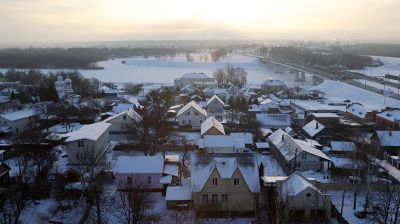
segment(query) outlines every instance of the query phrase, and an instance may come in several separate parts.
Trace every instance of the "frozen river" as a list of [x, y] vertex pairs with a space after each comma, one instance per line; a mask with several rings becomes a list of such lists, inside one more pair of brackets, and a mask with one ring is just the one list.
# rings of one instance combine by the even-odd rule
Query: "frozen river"
[[[252, 85], [260, 85], [263, 80], [270, 79], [278, 79], [282, 80], [289, 86], [299, 86], [310, 87], [312, 83], [311, 75], [306, 75], [306, 82], [295, 82], [294, 78], [295, 74], [290, 73], [286, 71], [282, 74], [275, 73], [273, 69], [266, 66], [255, 58], [236, 54], [232, 54], [218, 62], [199, 62], [199, 56], [205, 54], [192, 54], [195, 60], [194, 62], [187, 62], [183, 55], [179, 56], [172, 60], [159, 60], [151, 57], [146, 60], [141, 57], [128, 58], [103, 61], [98, 62], [98, 66], [105, 67], [101, 70], [78, 70], [86, 77], [94, 77], [105, 82], [123, 82], [156, 83], [173, 83], [174, 79], [179, 77], [186, 73], [195, 72], [203, 72], [211, 76], [213, 72], [218, 68], [224, 67], [228, 63], [244, 68], [248, 74], [248, 83]], [[58, 70], [49, 70], [43, 69], [44, 72], [53, 71]], [[7, 69], [0, 69], [3, 73]], [[126, 61], [125, 65], [122, 61]]]

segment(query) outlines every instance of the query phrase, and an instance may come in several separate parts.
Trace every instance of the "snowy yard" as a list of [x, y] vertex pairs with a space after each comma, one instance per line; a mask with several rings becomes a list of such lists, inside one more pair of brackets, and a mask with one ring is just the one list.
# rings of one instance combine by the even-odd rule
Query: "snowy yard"
[[[371, 223], [371, 221], [367, 219], [362, 219], [358, 218], [353, 214], [357, 211], [362, 211], [364, 210], [365, 198], [365, 194], [361, 193], [358, 195], [357, 200], [357, 207], [354, 211], [353, 208], [353, 202], [354, 198], [353, 196], [353, 192], [346, 192], [344, 200], [343, 212], [343, 216], [345, 220], [349, 222], [349, 224], [362, 224]], [[341, 208], [343, 191], [329, 191], [326, 193], [331, 194], [331, 199], [333, 204], [334, 204], [340, 214]]]

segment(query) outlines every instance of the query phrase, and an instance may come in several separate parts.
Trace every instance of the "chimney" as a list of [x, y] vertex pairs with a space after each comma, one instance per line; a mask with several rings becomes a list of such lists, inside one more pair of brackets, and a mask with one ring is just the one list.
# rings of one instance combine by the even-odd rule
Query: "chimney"
[[316, 120], [316, 129], [318, 129], [318, 126], [319, 124]]
[[282, 134], [282, 142], [284, 139], [284, 134]]

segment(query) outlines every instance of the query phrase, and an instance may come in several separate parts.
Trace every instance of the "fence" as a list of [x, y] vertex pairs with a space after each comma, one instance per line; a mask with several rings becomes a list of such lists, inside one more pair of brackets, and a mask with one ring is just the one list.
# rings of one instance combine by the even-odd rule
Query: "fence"
[[385, 160], [389, 163], [394, 167], [398, 169], [400, 169], [400, 161], [397, 157], [397, 159], [390, 156], [392, 155], [390, 155], [385, 152], [383, 156], [384, 160]]

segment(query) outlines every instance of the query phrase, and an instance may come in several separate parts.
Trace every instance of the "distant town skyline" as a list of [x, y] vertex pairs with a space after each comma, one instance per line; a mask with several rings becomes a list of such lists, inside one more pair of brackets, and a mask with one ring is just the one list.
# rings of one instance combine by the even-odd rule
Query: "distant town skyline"
[[138, 40], [172, 40], [193, 39], [197, 40], [220, 39], [289, 39], [293, 40], [310, 39], [324, 39], [328, 40], [343, 39], [366, 40], [396, 40], [400, 38], [400, 16], [398, 12], [400, 8], [400, 1], [396, 0], [264, 0], [231, 1], [225, 0], [184, 1], [180, 0], [159, 1], [153, 0], [140, 1], [134, 0], [88, 0], [84, 1], [72, 0], [67, 1], [57, 0], [37, 0], [33, 1], [25, 0], [0, 0], [0, 42], [22, 42], [103, 41]]

